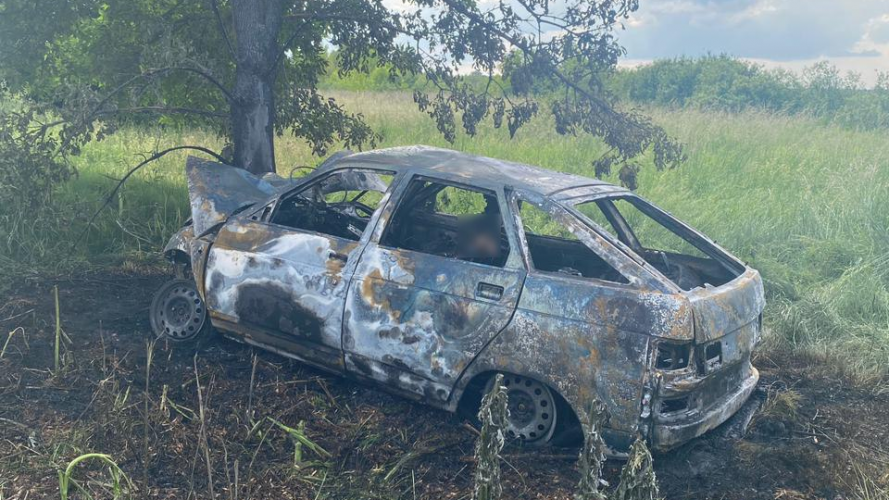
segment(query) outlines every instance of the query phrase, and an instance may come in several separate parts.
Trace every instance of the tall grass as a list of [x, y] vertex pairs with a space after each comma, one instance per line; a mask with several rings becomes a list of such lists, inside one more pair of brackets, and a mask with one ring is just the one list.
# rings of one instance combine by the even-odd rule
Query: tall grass
[[[647, 167], [640, 176], [640, 193], [711, 236], [763, 273], [769, 302], [766, 313], [772, 345], [789, 346], [837, 361], [837, 366], [865, 381], [886, 376], [889, 362], [889, 133], [877, 131], [861, 132], [830, 126], [804, 118], [754, 113], [726, 114], [652, 109], [649, 114], [686, 145], [689, 160], [679, 169], [659, 172]], [[79, 266], [153, 255], [189, 214], [183, 171], [185, 154], [171, 154], [135, 176], [77, 249], [71, 252], [71, 242], [111, 187], [137, 159], [138, 154], [173, 144], [199, 144], [219, 147], [219, 139], [207, 132], [124, 130], [103, 142], [91, 145], [76, 160], [80, 176], [59, 189], [46, 213], [21, 213], [9, 208], [0, 208], [5, 239], [0, 244], [0, 262], [18, 269]], [[591, 176], [590, 163], [605, 151], [595, 138], [557, 136], [549, 116], [541, 116], [509, 139], [507, 131], [484, 126], [474, 138], [458, 135], [455, 145], [448, 145], [438, 134], [432, 121], [417, 111], [408, 94], [343, 93], [336, 96], [351, 110], [360, 113], [384, 138], [380, 145], [432, 144]], [[278, 172], [287, 176], [295, 166], [319, 163], [301, 141], [287, 137], [277, 141]]]

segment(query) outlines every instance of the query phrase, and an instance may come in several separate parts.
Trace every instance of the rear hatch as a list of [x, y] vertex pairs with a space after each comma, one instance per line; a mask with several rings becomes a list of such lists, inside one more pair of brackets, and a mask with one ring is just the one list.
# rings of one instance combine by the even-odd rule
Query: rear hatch
[[701, 287], [688, 292], [687, 295], [691, 303], [695, 322], [695, 342], [699, 345], [708, 344], [718, 339], [742, 330], [750, 330], [754, 343], [759, 334], [760, 319], [765, 303], [762, 280], [757, 270], [747, 269], [742, 275], [733, 280], [718, 287]]

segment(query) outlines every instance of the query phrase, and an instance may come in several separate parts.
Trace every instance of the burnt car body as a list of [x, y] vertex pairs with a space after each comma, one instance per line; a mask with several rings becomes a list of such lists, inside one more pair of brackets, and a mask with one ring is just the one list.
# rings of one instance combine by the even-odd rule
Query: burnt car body
[[[175, 340], [190, 340], [211, 326], [231, 337], [333, 372], [380, 383], [391, 391], [452, 412], [476, 398], [494, 373], [506, 373], [511, 414], [510, 435], [529, 443], [546, 443], [565, 433], [596, 397], [606, 404], [611, 419], [603, 435], [613, 450], [624, 450], [639, 432], [658, 450], [670, 449], [715, 427], [739, 410], [759, 380], [750, 355], [760, 335], [764, 297], [760, 274], [693, 229], [625, 189], [600, 181], [443, 149], [417, 146], [335, 155], [306, 177], [288, 181], [274, 176], [261, 179], [233, 167], [194, 158], [188, 159], [187, 172], [193, 220], [171, 239], [164, 252], [171, 261], [190, 270], [190, 287], [180, 280], [160, 292], [151, 311], [156, 331]], [[672, 247], [658, 249], [645, 240]]]

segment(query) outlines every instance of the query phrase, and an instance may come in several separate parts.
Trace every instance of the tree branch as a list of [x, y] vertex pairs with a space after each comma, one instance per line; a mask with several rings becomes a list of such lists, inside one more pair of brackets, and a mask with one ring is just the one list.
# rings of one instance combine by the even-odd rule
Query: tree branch
[[274, 72], [277, 68], [283, 57], [295, 39], [302, 31], [302, 26], [295, 28], [294, 32], [286, 41], [282, 46], [276, 57], [274, 63], [270, 67], [267, 72], [264, 76], [268, 76]]
[[71, 250], [73, 251], [90, 229], [98, 215], [110, 204], [116, 194], [126, 181], [137, 171], [146, 165], [162, 157], [171, 152], [188, 149], [202, 152], [211, 156], [223, 163], [227, 161], [216, 153], [204, 147], [187, 145], [168, 148], [155, 153], [131, 169], [124, 175], [106, 198], [101, 207], [92, 215], [84, 229], [72, 245]]
[[[441, 1], [455, 11], [465, 16], [474, 22], [486, 28], [496, 34], [516, 47], [526, 55], [533, 56], [532, 51], [528, 47], [525, 41], [506, 32], [486, 21], [477, 14], [468, 10], [464, 5], [453, 0], [443, 0]], [[616, 119], [620, 119], [625, 118], [621, 114], [613, 110], [605, 103], [600, 99], [594, 96], [581, 87], [566, 76], [555, 66], [549, 64], [548, 70], [559, 80], [565, 85], [580, 94], [598, 107], [600, 111], [606, 112]], [[633, 125], [638, 125], [629, 120], [623, 120]]]
[[[229, 114], [191, 108], [177, 107], [151, 106], [140, 106], [142, 107], [120, 108], [112, 110], [95, 110], [90, 112], [88, 117], [103, 116], [127, 113], [146, 113], [169, 114], [192, 114], [215, 118], [228, 118]], [[35, 134], [43, 137], [50, 128], [68, 123], [68, 120], [63, 119], [43, 124], [36, 128]]]
[[233, 102], [234, 98], [229, 91], [214, 78], [203, 71], [187, 67], [166, 67], [136, 75], [124, 82], [114, 89], [108, 94], [94, 107], [92, 111], [85, 116], [85, 120], [91, 118], [102, 110], [102, 107], [125, 88], [137, 80], [150, 77], [172, 71], [182, 71], [189, 72], [200, 75], [216, 86], [225, 96], [229, 102]]
[[210, 0], [212, 9], [217, 20], [219, 28], [226, 43], [229, 53], [234, 61], [237, 61], [237, 57], [236, 52], [226, 29], [218, 7], [217, 0]]
[[229, 114], [191, 108], [177, 107], [151, 106], [140, 106], [142, 107], [122, 108], [111, 110], [100, 111], [93, 113], [96, 115], [109, 115], [127, 113], [146, 113], [169, 114], [192, 114], [215, 118], [228, 118]]
[[201, 76], [219, 89], [230, 103], [236, 102], [230, 91], [211, 75], [204, 71], [189, 67], [174, 67], [176, 66], [164, 69], [168, 71], [180, 71], [189, 72]]
[[[234, 102], [234, 98], [231, 93], [214, 78], [206, 72], [194, 68], [186, 67], [174, 67], [176, 66], [157, 69], [136, 75], [119, 85], [108, 94], [88, 113], [79, 122], [85, 123], [102, 114], [107, 114], [102, 109], [112, 98], [134, 82], [138, 80], [174, 71], [182, 71], [196, 74], [203, 77], [221, 91], [230, 103]], [[64, 155], [64, 152], [76, 135], [72, 134], [64, 140], [58, 149], [56, 156], [60, 153]], [[48, 127], [58, 125], [65, 122], [59, 121], [46, 126], [41, 129], [43, 134]]]

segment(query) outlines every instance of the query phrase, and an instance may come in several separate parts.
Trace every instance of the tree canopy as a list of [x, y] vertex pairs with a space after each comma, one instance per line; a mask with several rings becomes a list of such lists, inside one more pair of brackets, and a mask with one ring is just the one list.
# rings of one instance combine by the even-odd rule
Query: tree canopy
[[[619, 165], [623, 182], [635, 186], [635, 158], [650, 149], [657, 168], [672, 167], [682, 160], [681, 149], [658, 127], [636, 112], [619, 110], [601, 82], [624, 52], [613, 35], [625, 18], [638, 7], [638, 0], [515, 0], [491, 4], [474, 0], [406, 0], [402, 5], [376, 0], [329, 0], [288, 2], [271, 0], [5, 0], [0, 6], [0, 75], [6, 96], [15, 96], [18, 105], [4, 113], [0, 147], [53, 167], [53, 179], [65, 177], [65, 156], [77, 153], [84, 143], [102, 138], [124, 123], [146, 121], [190, 124], [214, 128], [231, 145], [223, 156], [236, 165], [254, 172], [274, 171], [274, 137], [289, 133], [306, 140], [316, 154], [325, 155], [334, 143], [350, 148], [372, 147], [379, 137], [357, 116], [317, 89], [320, 77], [330, 70], [345, 74], [386, 67], [393, 76], [422, 74], [427, 85], [413, 94], [419, 108], [429, 114], [446, 140], [454, 142], [458, 126], [471, 135], [485, 119], [514, 133], [546, 105], [552, 111], [559, 134], [588, 133], [602, 138], [610, 150], [592, 166], [599, 176]], [[544, 85], [557, 97], [539, 101], [532, 89]], [[466, 81], [466, 66], [484, 77], [482, 86]]]

